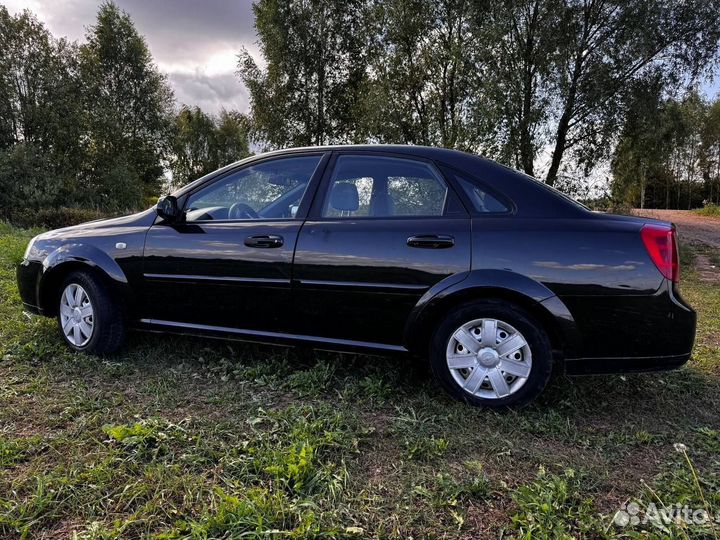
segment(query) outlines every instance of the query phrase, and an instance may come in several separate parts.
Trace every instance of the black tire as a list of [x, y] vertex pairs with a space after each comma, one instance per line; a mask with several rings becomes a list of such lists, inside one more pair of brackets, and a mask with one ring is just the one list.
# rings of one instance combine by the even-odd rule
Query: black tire
[[[433, 373], [443, 388], [454, 398], [474, 406], [494, 408], [521, 407], [531, 402], [543, 391], [551, 376], [553, 367], [552, 348], [547, 334], [542, 327], [533, 317], [520, 307], [505, 301], [488, 299], [463, 304], [450, 311], [439, 324], [431, 340], [429, 355]], [[522, 334], [530, 349], [532, 357], [530, 372], [523, 385], [510, 395], [500, 398], [483, 398], [464, 390], [454, 378], [447, 363], [446, 354], [449, 341], [455, 331], [464, 324], [477, 319], [495, 319], [509, 324]]]
[[[67, 345], [74, 350], [100, 356], [110, 354], [116, 351], [124, 341], [126, 330], [126, 325], [121, 304], [103, 280], [90, 271], [76, 271], [69, 274], [63, 282], [61, 286], [57, 297], [58, 313], [57, 319], [61, 334]], [[93, 328], [91, 336], [86, 344], [78, 346], [69, 340], [62, 328], [60, 309], [60, 303], [65, 289], [72, 284], [80, 285], [85, 291], [93, 308]]]

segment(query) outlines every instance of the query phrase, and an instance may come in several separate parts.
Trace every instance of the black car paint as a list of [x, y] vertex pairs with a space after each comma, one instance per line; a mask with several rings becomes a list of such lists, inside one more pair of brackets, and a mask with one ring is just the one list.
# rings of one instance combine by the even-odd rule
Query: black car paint
[[[689, 358], [694, 338], [696, 314], [680, 297], [675, 286], [661, 275], [646, 252], [640, 236], [641, 226], [654, 220], [590, 212], [526, 176], [479, 157], [450, 150], [403, 146], [355, 146], [286, 150], [249, 158], [198, 180], [175, 193], [181, 208], [189, 193], [247, 164], [292, 154], [323, 154], [294, 219], [229, 221], [213, 223], [164, 223], [152, 209], [130, 216], [47, 232], [36, 240], [31, 256], [18, 267], [19, 289], [27, 310], [54, 316], [55, 288], [68, 269], [86, 265], [98, 268], [120, 294], [132, 322], [142, 328], [284, 343], [309, 343], [324, 349], [424, 353], [433, 324], [452, 304], [488, 295], [517, 302], [534, 314], [549, 330], [555, 351], [565, 360], [568, 370], [576, 373], [660, 369], [679, 366]], [[322, 191], [337, 155], [347, 153], [398, 156], [426, 161], [442, 173], [451, 189], [445, 215], [436, 217], [330, 219], [321, 217]], [[512, 208], [508, 214], [477, 214], [452, 177], [457, 173], [477, 179]], [[425, 249], [407, 244], [411, 236], [437, 235], [453, 239], [451, 248]], [[246, 245], [247, 237], [282, 237], [282, 246], [271, 249]]]

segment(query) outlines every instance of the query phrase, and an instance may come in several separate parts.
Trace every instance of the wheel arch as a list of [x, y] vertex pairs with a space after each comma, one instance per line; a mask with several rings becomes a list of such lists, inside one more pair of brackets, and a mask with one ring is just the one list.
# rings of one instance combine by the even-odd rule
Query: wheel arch
[[444, 315], [459, 305], [477, 300], [498, 299], [512, 303], [524, 309], [540, 323], [548, 334], [555, 358], [561, 359], [574, 356], [579, 338], [575, 321], [567, 308], [557, 296], [545, 286], [527, 277], [504, 271], [478, 271], [469, 273], [464, 280], [449, 286], [438, 292], [430, 290], [420, 300], [411, 313], [404, 331], [404, 344], [409, 351], [419, 354], [425, 354], [435, 328]]
[[58, 307], [55, 301], [60, 293], [60, 288], [63, 282], [70, 273], [81, 270], [90, 272], [104, 282], [108, 287], [123, 304], [123, 308], [127, 307], [128, 303], [132, 303], [132, 292], [125, 274], [117, 263], [108, 255], [97, 247], [79, 244], [64, 246], [52, 252], [43, 262], [43, 267], [38, 286], [38, 302], [43, 314], [50, 316], [56, 316]]

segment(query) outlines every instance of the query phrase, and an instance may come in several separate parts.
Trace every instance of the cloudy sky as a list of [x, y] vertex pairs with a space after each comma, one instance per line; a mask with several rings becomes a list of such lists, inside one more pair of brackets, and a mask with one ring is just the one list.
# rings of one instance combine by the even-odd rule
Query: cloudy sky
[[[217, 111], [222, 107], [244, 111], [248, 109], [247, 93], [235, 74], [238, 51], [244, 46], [257, 58], [257, 50], [250, 0], [116, 0], [117, 4], [131, 15], [139, 31], [146, 39], [152, 54], [160, 69], [167, 74], [179, 103], [198, 105], [207, 111]], [[13, 13], [29, 7], [54, 35], [82, 41], [87, 27], [93, 24], [100, 1], [90, 0], [0, 0]]]
[[[260, 61], [253, 24], [251, 0], [116, 0], [117, 4], [130, 14], [139, 30], [145, 37], [155, 60], [161, 70], [167, 74], [172, 85], [178, 102], [190, 105], [197, 105], [210, 112], [217, 112], [221, 107], [243, 111], [248, 109], [247, 92], [235, 75], [237, 53], [244, 45]], [[100, 1], [94, 0], [0, 0], [13, 13], [29, 7], [55, 36], [65, 36], [72, 40], [82, 40], [87, 27], [93, 24]], [[715, 81], [707, 81], [702, 87], [704, 94], [714, 98], [720, 90], [720, 76], [716, 76]]]

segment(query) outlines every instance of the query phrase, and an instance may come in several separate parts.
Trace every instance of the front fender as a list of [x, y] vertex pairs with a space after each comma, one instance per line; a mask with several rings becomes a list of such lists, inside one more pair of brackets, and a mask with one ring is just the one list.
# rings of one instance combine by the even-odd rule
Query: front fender
[[517, 303], [536, 317], [551, 335], [554, 347], [560, 348], [564, 356], [572, 357], [577, 347], [579, 338], [575, 322], [570, 312], [561, 300], [543, 284], [523, 275], [510, 271], [509, 270], [473, 270], [465, 274], [463, 279], [455, 279], [451, 282], [442, 282], [429, 290], [422, 296], [411, 312], [405, 328], [404, 343], [409, 350], [416, 350], [426, 344], [436, 322], [440, 316], [453, 306], [475, 298], [498, 298]]
[[48, 254], [42, 262], [42, 268], [38, 283], [38, 296], [44, 312], [53, 313], [50, 304], [50, 292], [60, 285], [60, 280], [64, 278], [71, 267], [75, 269], [85, 267], [94, 269], [106, 277], [110, 286], [121, 294], [121, 298], [127, 300], [132, 298], [132, 292], [127, 277], [117, 262], [104, 251], [95, 246], [82, 243], [70, 243], [64, 244]]

